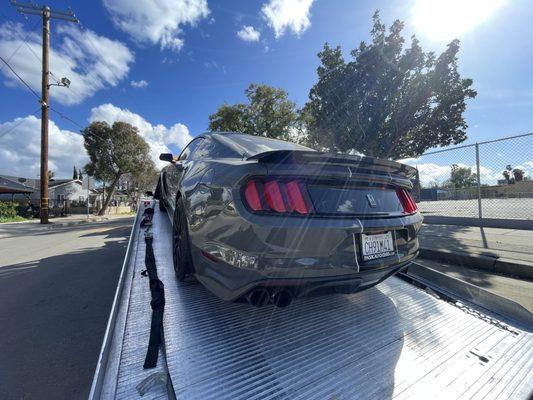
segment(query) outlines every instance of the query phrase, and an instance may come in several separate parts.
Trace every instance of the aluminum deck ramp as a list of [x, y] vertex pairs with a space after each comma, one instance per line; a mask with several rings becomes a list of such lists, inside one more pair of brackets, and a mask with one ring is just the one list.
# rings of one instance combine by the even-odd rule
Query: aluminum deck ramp
[[[408, 399], [414, 398], [471, 399], [528, 399], [533, 391], [533, 338], [531, 333], [476, 312], [454, 306], [398, 278], [392, 278], [369, 290], [355, 294], [335, 294], [297, 299], [287, 308], [279, 309], [271, 305], [256, 309], [247, 304], [222, 302], [197, 283], [177, 284], [172, 266], [170, 220], [156, 208], [153, 222], [154, 248], [159, 277], [165, 284], [164, 340], [165, 354], [160, 354], [158, 368], [169, 373], [176, 399]], [[102, 390], [93, 390], [93, 398], [140, 398], [134, 387], [154, 370], [142, 371], [142, 365], [147, 346], [150, 314], [148, 282], [140, 280], [146, 289], [146, 299], [135, 298], [129, 302], [128, 318], [137, 321], [131, 328], [125, 327], [122, 354], [113, 353], [120, 370], [116, 391], [109, 390], [110, 380], [102, 380]], [[144, 270], [143, 239], [141, 234], [135, 238], [137, 259], [131, 258], [129, 272]], [[141, 398], [164, 398], [168, 395], [161, 384]], [[94, 382], [109, 369], [104, 365], [96, 375]]]

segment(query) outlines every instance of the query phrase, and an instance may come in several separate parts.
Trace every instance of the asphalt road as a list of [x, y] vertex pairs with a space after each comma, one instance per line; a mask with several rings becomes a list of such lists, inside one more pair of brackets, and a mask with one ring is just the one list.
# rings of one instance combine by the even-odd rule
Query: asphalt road
[[73, 226], [42, 226], [36, 223], [0, 225], [0, 398], [5, 399], [86, 399], [89, 391], [128, 240], [133, 218], [129, 217], [89, 224]]

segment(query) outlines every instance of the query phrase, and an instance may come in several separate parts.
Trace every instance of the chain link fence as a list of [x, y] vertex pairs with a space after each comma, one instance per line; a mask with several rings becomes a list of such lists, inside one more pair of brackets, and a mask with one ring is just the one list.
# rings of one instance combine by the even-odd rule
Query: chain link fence
[[497, 219], [533, 220], [533, 133], [429, 152], [415, 159], [400, 160], [417, 168], [418, 176], [415, 182], [415, 192], [421, 212], [428, 216]]

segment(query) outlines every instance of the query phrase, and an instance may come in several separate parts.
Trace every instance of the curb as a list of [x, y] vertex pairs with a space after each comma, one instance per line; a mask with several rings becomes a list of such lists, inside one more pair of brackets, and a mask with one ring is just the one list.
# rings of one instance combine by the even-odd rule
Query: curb
[[462, 265], [466, 264], [473, 268], [484, 270], [489, 272], [512, 276], [522, 279], [533, 280], [533, 264], [522, 261], [504, 258], [492, 257], [480, 254], [475, 254], [458, 251], [452, 251], [440, 249], [439, 250], [424, 248], [420, 248], [420, 257], [430, 260], [437, 260]]
[[72, 226], [85, 224], [97, 222], [106, 221], [110, 219], [108, 218], [102, 217], [104, 218], [93, 218], [89, 219], [72, 221], [62, 222], [57, 222], [57, 223], [52, 221], [50, 224], [51, 229], [55, 226]]

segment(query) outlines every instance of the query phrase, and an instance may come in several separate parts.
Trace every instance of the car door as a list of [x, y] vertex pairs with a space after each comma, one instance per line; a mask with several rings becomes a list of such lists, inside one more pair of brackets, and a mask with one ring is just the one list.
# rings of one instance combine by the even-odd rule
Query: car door
[[178, 159], [169, 173], [168, 180], [169, 191], [172, 199], [171, 205], [174, 209], [176, 196], [181, 189], [181, 183], [184, 176], [190, 168], [193, 161], [192, 155], [201, 142], [203, 138], [199, 137], [191, 141], [183, 150]]

